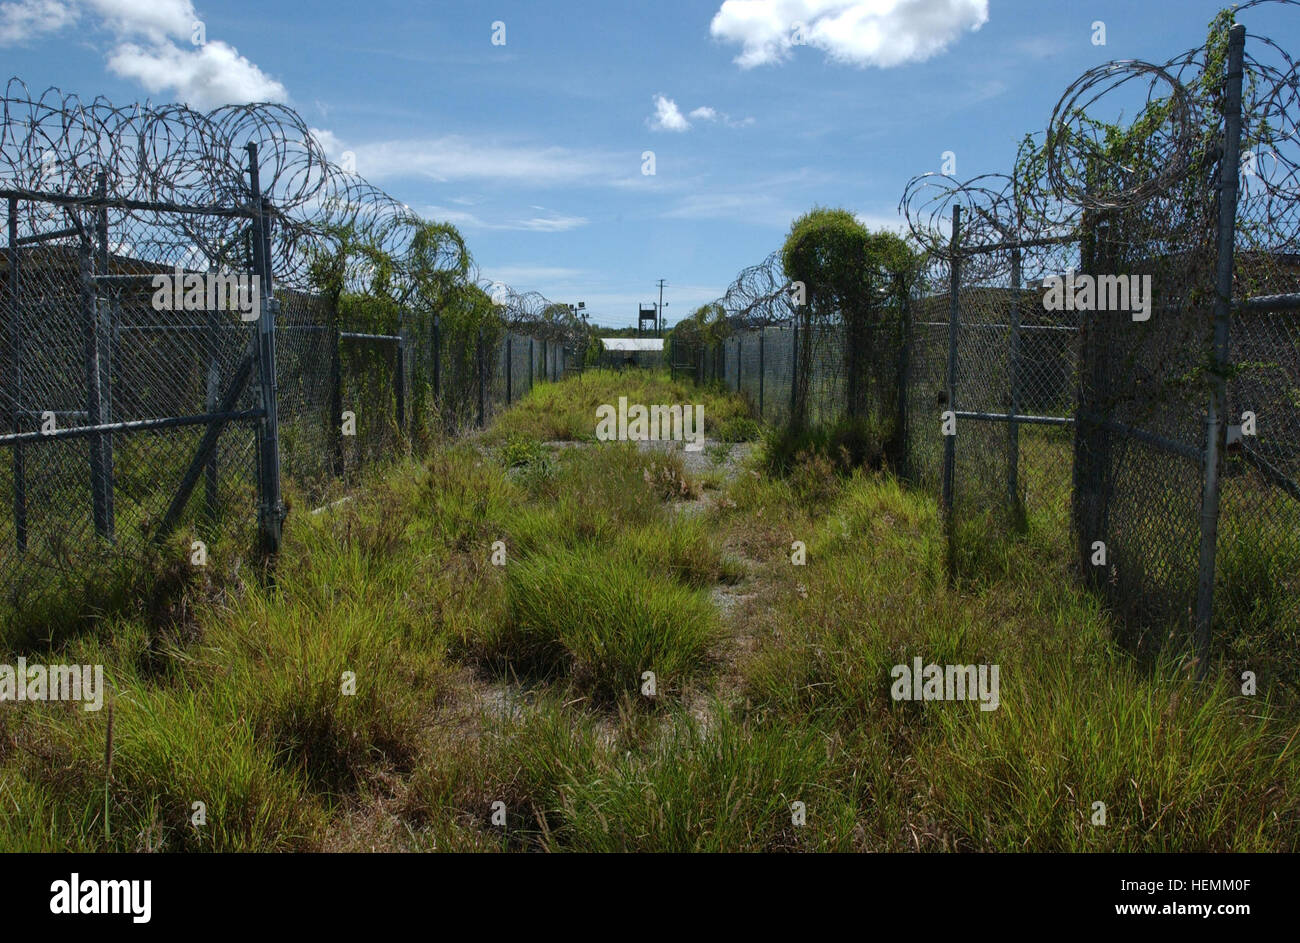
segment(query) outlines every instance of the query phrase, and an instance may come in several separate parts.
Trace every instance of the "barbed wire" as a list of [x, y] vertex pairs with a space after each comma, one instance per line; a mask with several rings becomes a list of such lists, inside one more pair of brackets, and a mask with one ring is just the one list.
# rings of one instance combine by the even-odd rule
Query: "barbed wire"
[[[1109, 62], [1087, 70], [1066, 88], [1052, 111], [1045, 132], [1025, 138], [1012, 174], [985, 174], [965, 180], [930, 172], [914, 176], [905, 186], [898, 207], [919, 247], [943, 260], [951, 254], [950, 224], [954, 204], [966, 209], [959, 251], [966, 257], [971, 251], [1013, 241], [1030, 242], [1073, 238], [1086, 211], [1133, 210], [1144, 205], [1166, 232], [1178, 230], [1193, 215], [1209, 211], [1208, 200], [1196, 208], [1180, 197], [1180, 187], [1203, 196], [1214, 189], [1205, 185], [1217, 164], [1219, 141], [1205, 131], [1216, 123], [1202, 110], [1217, 103], [1212, 93], [1221, 86], [1222, 76], [1207, 73], [1207, 49], [1198, 47], [1159, 63], [1131, 60]], [[1251, 216], [1272, 233], [1277, 249], [1294, 244], [1300, 228], [1295, 217], [1300, 185], [1300, 133], [1295, 125], [1300, 103], [1300, 74], [1292, 57], [1269, 37], [1248, 32], [1243, 109], [1245, 137], [1253, 146], [1243, 161], [1243, 199], [1253, 201]], [[1234, 18], [1264, 6], [1300, 7], [1296, 0], [1252, 0], [1235, 9]], [[1116, 148], [1115, 132], [1137, 131]], [[1000, 268], [996, 253], [989, 253], [991, 267]], [[1125, 112], [1133, 116], [1125, 128]]]
[[743, 269], [722, 296], [709, 303], [709, 307], [720, 309], [731, 331], [761, 327], [787, 321], [793, 316], [794, 308], [790, 280], [786, 277], [782, 266], [780, 249], [771, 253], [761, 262]]
[[46, 197], [19, 201], [17, 227], [19, 238], [50, 232], [69, 220], [75, 233], [44, 241], [56, 245], [93, 231], [93, 213], [107, 205], [114, 253], [171, 268], [233, 270], [248, 265], [250, 205], [248, 144], [256, 144], [259, 183], [272, 220], [272, 269], [278, 286], [308, 291], [318, 288], [311, 269], [324, 258], [343, 256], [342, 290], [360, 293], [371, 291], [379, 265], [385, 266], [386, 290], [401, 303], [418, 304], [431, 279], [441, 288], [476, 285], [501, 302], [496, 306], [509, 330], [541, 330], [554, 340], [572, 340], [583, 332], [580, 318], [535, 292], [519, 292], [498, 282], [483, 286], [463, 241], [449, 225], [429, 234], [429, 222], [378, 186], [331, 161], [321, 141], [295, 109], [276, 103], [225, 105], [204, 113], [184, 105], [140, 102], [118, 107], [101, 95], [88, 102], [54, 87], [34, 96], [21, 79], [12, 78], [0, 99], [0, 188]]

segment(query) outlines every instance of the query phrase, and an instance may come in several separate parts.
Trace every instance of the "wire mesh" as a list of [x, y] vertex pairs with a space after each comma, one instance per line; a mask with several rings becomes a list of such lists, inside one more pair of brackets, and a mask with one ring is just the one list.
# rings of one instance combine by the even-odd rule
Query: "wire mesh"
[[[965, 181], [928, 173], [907, 183], [899, 208], [926, 263], [894, 333], [848, 334], [864, 321], [839, 315], [785, 344], [796, 322], [776, 254], [743, 272], [718, 303], [733, 337], [698, 353], [698, 375], [741, 391], [763, 417], [805, 396], [808, 421], [818, 425], [861, 415], [882, 439], [897, 416], [901, 469], [912, 482], [942, 498], [945, 493], [945, 452], [951, 453], [952, 574], [978, 562], [980, 541], [1031, 539], [1062, 551], [1116, 614], [1127, 641], [1145, 654], [1185, 643], [1211, 619], [1218, 651], [1296, 677], [1300, 621], [1300, 142], [1300, 73], [1286, 51], [1265, 36], [1245, 37], [1239, 165], [1230, 165], [1224, 127], [1234, 113], [1229, 32], [1233, 21], [1268, 3], [1295, 12], [1292, 0], [1254, 0], [1215, 20], [1207, 45], [1158, 64], [1130, 61], [1092, 68], [1065, 90], [1045, 133], [1026, 139], [1011, 175], [987, 174]], [[1222, 194], [1239, 171], [1235, 221], [1224, 223]], [[1105, 120], [1105, 110], [1114, 112], [1139, 116], [1124, 127]], [[1225, 270], [1232, 276], [1230, 303], [1217, 289]], [[760, 369], [754, 348], [760, 327], [765, 339]], [[1236, 256], [1224, 255], [1226, 225]], [[1221, 475], [1211, 457], [1223, 445]], [[789, 411], [771, 419], [789, 425]]]
[[[331, 164], [301, 117], [281, 105], [226, 106], [204, 114], [176, 105], [115, 107], [102, 98], [89, 103], [52, 89], [35, 98], [15, 79], [0, 99], [0, 207], [7, 208], [0, 319], [0, 582], [5, 622], [28, 620], [45, 601], [146, 550], [154, 540], [174, 531], [231, 542], [237, 553], [283, 514], [280, 474], [311, 503], [355, 481], [358, 470], [489, 418], [505, 402], [504, 339], [507, 326], [520, 348], [533, 333], [544, 340], [527, 381], [558, 375], [564, 344], [579, 348], [586, 329], [570, 308], [498, 284], [480, 285], [459, 235], [447, 225], [426, 223], [382, 191]], [[275, 330], [258, 330], [265, 309]]]

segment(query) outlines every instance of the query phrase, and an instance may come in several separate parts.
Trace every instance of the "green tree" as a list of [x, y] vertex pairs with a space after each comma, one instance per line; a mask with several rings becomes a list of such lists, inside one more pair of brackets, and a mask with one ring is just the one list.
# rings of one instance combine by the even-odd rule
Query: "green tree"
[[861, 447], [871, 440], [882, 450], [896, 449], [901, 430], [895, 418], [907, 302], [920, 269], [921, 257], [905, 239], [889, 231], [869, 231], [849, 210], [817, 206], [793, 221], [781, 252], [783, 270], [792, 284], [799, 335], [798, 369], [791, 429], [797, 434], [808, 422], [808, 387], [814, 361], [819, 352], [821, 329], [836, 324], [844, 329], [844, 371], [846, 385], [846, 414]]

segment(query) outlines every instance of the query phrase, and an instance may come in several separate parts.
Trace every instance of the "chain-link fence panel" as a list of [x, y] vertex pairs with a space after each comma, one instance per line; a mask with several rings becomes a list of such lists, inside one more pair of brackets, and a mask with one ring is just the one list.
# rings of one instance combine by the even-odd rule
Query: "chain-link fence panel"
[[[1266, 670], [1283, 672], [1295, 683], [1300, 680], [1300, 666], [1290, 654], [1300, 650], [1300, 300], [1293, 296], [1300, 284], [1300, 200], [1294, 177], [1278, 173], [1285, 161], [1298, 159], [1296, 142], [1289, 139], [1273, 146], [1284, 151], [1283, 157], [1252, 155], [1243, 168], [1237, 214], [1233, 294], [1238, 303], [1231, 322], [1225, 417], [1227, 429], [1218, 533], [1214, 618], [1217, 642], [1233, 657], [1252, 655], [1257, 668], [1263, 651]], [[1266, 99], [1268, 107], [1249, 101], [1246, 114], [1295, 124], [1275, 100]], [[1272, 94], [1262, 82], [1256, 85], [1256, 96]]]
[[948, 340], [948, 295], [930, 293], [930, 285], [926, 283], [919, 287], [910, 305], [906, 360], [907, 369], [905, 423], [906, 452], [902, 470], [905, 479], [937, 497], [941, 488], [943, 453], [941, 414], [948, 409], [946, 388]]
[[847, 402], [845, 333], [842, 325], [814, 325], [810, 332], [806, 327], [800, 331], [799, 369], [808, 371], [806, 412], [808, 423], [813, 426], [834, 424], [845, 415]]
[[737, 335], [737, 354], [739, 377], [739, 391], [756, 415], [760, 414], [760, 398], [765, 396], [764, 376], [765, 366], [766, 344], [761, 331], [747, 331]]
[[[333, 307], [329, 299], [295, 290], [277, 290], [279, 309], [277, 320], [277, 374], [281, 463], [284, 476], [295, 483], [309, 501], [322, 499], [335, 479], [343, 475], [349, 461], [354, 468], [359, 450], [355, 435], [344, 436], [344, 409], [355, 409], [355, 405], [343, 406], [343, 368], [354, 372], [358, 366], [350, 355], [345, 360], [339, 343]], [[349, 424], [348, 432], [356, 431], [355, 425]], [[351, 354], [352, 343], [345, 345]], [[353, 402], [349, 386], [349, 404]], [[360, 429], [370, 429], [364, 422]]]
[[398, 395], [398, 368], [399, 346], [395, 340], [379, 339], [356, 332], [342, 332], [340, 341], [341, 355], [341, 433], [344, 475], [349, 476], [365, 466], [371, 466], [398, 452], [404, 440], [404, 431], [399, 424]]
[[[12, 613], [33, 610], [98, 570], [110, 558], [137, 555], [149, 540], [183, 527], [206, 538], [217, 530], [246, 530], [252, 505], [242, 500], [252, 483], [252, 440], [248, 427], [259, 404], [255, 391], [253, 320], [257, 315], [252, 272], [205, 266], [197, 248], [163, 236], [201, 229], [194, 219], [179, 212], [124, 208], [106, 193], [101, 176], [98, 195], [74, 206], [51, 200], [10, 199], [0, 356], [6, 368], [0, 403], [5, 419], [4, 488], [9, 512], [0, 528], [0, 558]], [[225, 218], [222, 225], [232, 233], [249, 232], [250, 220]]]
[[780, 324], [760, 329], [763, 347], [763, 390], [761, 419], [777, 427], [789, 422], [790, 408], [790, 391], [792, 386], [795, 361], [794, 340], [794, 330], [790, 325]]
[[[1197, 209], [1179, 215], [1164, 197], [1139, 205], [1085, 215], [1076, 302], [1092, 284], [1099, 297], [1082, 313], [1080, 375], [1075, 454], [1075, 522], [1080, 562], [1092, 585], [1101, 590], [1134, 636], [1139, 649], [1159, 650], [1172, 634], [1180, 645], [1189, 641], [1196, 602], [1202, 482], [1204, 478], [1205, 411], [1209, 396], [1205, 373], [1213, 330], [1213, 276], [1212, 227]], [[1143, 293], [1150, 309], [1141, 311], [1134, 293]]]
[[[945, 387], [935, 395], [941, 399], [952, 398], [943, 411], [951, 410], [954, 458], [953, 524], [960, 532], [953, 548], [964, 557], [978, 556], [978, 547], [1001, 531], [1022, 532], [1029, 528], [1065, 550], [1069, 548], [1070, 475], [1069, 468], [1077, 320], [1072, 312], [1065, 315], [1043, 309], [1038, 291], [1025, 289], [1023, 252], [1019, 246], [986, 252], [975, 249], [958, 257], [960, 284], [956, 312], [952, 312], [950, 295], [927, 299], [926, 318], [936, 317], [935, 307], [947, 305], [946, 320], [922, 322], [925, 332], [942, 331], [946, 342], [949, 323], [955, 317], [958, 326], [953, 354], [955, 382], [950, 394]], [[1042, 271], [1042, 259], [1031, 267]]]
[[[487, 418], [501, 399], [497, 345], [503, 322], [547, 332], [538, 374], [558, 376], [563, 340], [581, 331], [576, 316], [536, 295], [488, 294], [471, 278], [463, 244], [452, 228], [429, 224], [360, 178], [330, 165], [309, 129], [292, 110], [276, 105], [227, 106], [205, 114], [179, 106], [115, 108], [100, 98], [90, 106], [54, 90], [34, 100], [15, 79], [0, 100], [0, 198], [7, 209], [0, 291], [0, 582], [4, 621], [38, 622], [42, 600], [57, 601], [70, 586], [89, 599], [94, 577], [110, 568], [127, 577], [145, 548], [175, 531], [228, 542], [235, 552], [277, 549], [287, 504], [281, 497], [282, 479], [312, 502], [357, 470]], [[451, 326], [441, 326], [438, 312], [455, 310]]]
[[[1205, 670], [1212, 627], [1220, 650], [1293, 672], [1300, 612], [1300, 260], [1300, 99], [1293, 61], [1267, 37], [1251, 38], [1228, 17], [1216, 22], [1207, 44], [1160, 65], [1130, 60], [1091, 68], [1065, 91], [1044, 134], [1024, 139], [1013, 175], [987, 174], [964, 182], [929, 173], [908, 182], [899, 208], [925, 261], [904, 308], [886, 303], [869, 317], [819, 309], [815, 318], [793, 308], [777, 254], [743, 271], [717, 304], [733, 335], [698, 354], [698, 376], [743, 393], [763, 417], [787, 401], [795, 412], [768, 421], [864, 425], [908, 480], [946, 501], [951, 567], [959, 568], [989, 540], [1033, 539], [1060, 552], [1108, 602], [1128, 643], [1144, 654], [1184, 649], [1195, 637], [1200, 671]], [[760, 356], [753, 335], [779, 310], [801, 327], [775, 357], [770, 326]], [[1141, 117], [1125, 128], [1088, 114], [1110, 96]], [[1231, 14], [1237, 17], [1264, 3], [1253, 0]]]

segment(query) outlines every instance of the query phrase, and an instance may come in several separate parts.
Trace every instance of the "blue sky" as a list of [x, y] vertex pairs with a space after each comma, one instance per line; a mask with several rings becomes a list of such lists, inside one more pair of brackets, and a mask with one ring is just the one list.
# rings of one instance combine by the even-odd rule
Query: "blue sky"
[[[545, 2], [541, 0], [439, 3], [156, 0], [10, 0], [0, 3], [2, 71], [23, 78], [35, 92], [52, 84], [89, 99], [102, 93], [115, 102], [182, 100], [199, 107], [252, 98], [286, 100], [317, 130], [335, 159], [351, 151], [358, 172], [423, 214], [459, 225], [484, 275], [567, 303], [583, 300], [602, 325], [634, 324], [638, 302], [657, 300], [656, 279], [665, 278], [670, 324], [723, 292], [736, 273], [778, 247], [793, 217], [816, 203], [848, 207], [871, 225], [896, 226], [899, 192], [913, 174], [939, 169], [944, 151], [955, 152], [958, 177], [1008, 170], [1022, 134], [1042, 129], [1063, 89], [1086, 68], [1111, 59], [1164, 60], [1204, 40], [1205, 25], [1222, 3], [1198, 0], [790, 0]], [[1293, 50], [1300, 35], [1300, 11], [1252, 10], [1247, 25]], [[789, 45], [794, 22], [803, 22], [803, 45]], [[655, 175], [642, 173], [646, 150], [655, 152]], [[1105, 23], [1106, 45], [1094, 44], [1094, 22]], [[202, 21], [205, 45], [193, 44], [193, 21]], [[496, 22], [505, 24], [503, 46], [492, 42]]]

